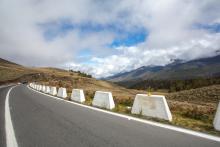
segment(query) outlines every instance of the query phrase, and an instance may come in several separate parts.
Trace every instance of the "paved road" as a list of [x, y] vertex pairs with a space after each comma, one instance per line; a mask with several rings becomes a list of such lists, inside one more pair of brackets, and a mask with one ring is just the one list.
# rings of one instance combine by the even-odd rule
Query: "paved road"
[[[125, 147], [148, 147], [146, 146], [153, 147], [220, 147], [220, 142], [210, 140], [162, 128], [141, 123], [116, 116], [93, 110], [52, 98], [41, 94], [29, 89], [25, 85], [21, 85], [12, 89], [12, 90], [9, 96], [9, 105], [16, 138], [19, 147], [98, 147], [106, 147], [110, 146]], [[0, 88], [0, 95], [0, 146], [5, 147], [4, 116], [3, 107], [6, 93], [9, 88]]]

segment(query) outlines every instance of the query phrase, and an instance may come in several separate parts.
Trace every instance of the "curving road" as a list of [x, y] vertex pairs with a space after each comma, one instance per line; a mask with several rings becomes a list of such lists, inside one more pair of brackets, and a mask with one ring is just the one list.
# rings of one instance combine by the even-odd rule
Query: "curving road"
[[[37, 92], [28, 88], [24, 85], [20, 85], [13, 88], [9, 94], [9, 103], [12, 125], [13, 123], [14, 132], [18, 147], [74, 147], [72, 146], [81, 147], [105, 147], [109, 146], [126, 147], [172, 147], [220, 147], [220, 142], [213, 140], [196, 136], [164, 128], [135, 121], [87, 108], [60, 100], [55, 99]], [[0, 88], [0, 147], [7, 147], [5, 128], [5, 101], [7, 93], [10, 87]]]

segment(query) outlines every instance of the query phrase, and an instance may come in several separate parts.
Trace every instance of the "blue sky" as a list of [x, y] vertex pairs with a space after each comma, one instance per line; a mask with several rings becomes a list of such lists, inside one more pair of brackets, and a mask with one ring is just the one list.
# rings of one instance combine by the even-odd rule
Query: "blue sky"
[[164, 65], [169, 64], [171, 60], [176, 59], [186, 60], [186, 61], [204, 57], [214, 56], [220, 48], [220, 8], [219, 10], [220, 1], [216, 0], [193, 0], [189, 1], [169, 0], [135, 0], [113, 0], [109, 1], [95, 0], [65, 0], [61, 1], [57, 0], [48, 0], [40, 1], [32, 0], [28, 1], [24, 0], [17, 1], [13, 0], [8, 0], [0, 2], [0, 19], [2, 20], [0, 26], [0, 47], [2, 48], [0, 57], [28, 66], [50, 66], [55, 67], [78, 70], [91, 74], [96, 77], [104, 77], [131, 70], [144, 66], [153, 65]]
[[211, 24], [198, 24], [194, 25], [196, 26], [196, 28], [209, 31], [212, 33], [219, 33], [220, 31], [220, 23], [215, 23]]
[[87, 35], [89, 33], [95, 33], [104, 31], [111, 32], [115, 34], [115, 37], [113, 41], [108, 44], [105, 45], [108, 45], [110, 47], [127, 46], [131, 46], [136, 45], [142, 42], [146, 41], [146, 39], [148, 35], [148, 33], [146, 29], [142, 27], [138, 28], [137, 27], [132, 30], [126, 30], [117, 26], [117, 25], [112, 24], [104, 25], [89, 23], [89, 22], [81, 24], [76, 24], [69, 21], [64, 21], [60, 20], [62, 21], [51, 23], [43, 24], [39, 24], [39, 25], [44, 31], [43, 33], [44, 37], [47, 41], [51, 41], [55, 38], [59, 36], [62, 36], [74, 30], [79, 30], [80, 33], [83, 37], [83, 35]]
[[118, 35], [122, 35], [122, 37], [118, 37], [114, 39], [112, 43], [111, 42], [110, 47], [126, 46], [133, 46], [146, 41], [148, 34], [146, 30], [144, 29], [139, 29], [134, 32], [118, 32], [117, 31]]

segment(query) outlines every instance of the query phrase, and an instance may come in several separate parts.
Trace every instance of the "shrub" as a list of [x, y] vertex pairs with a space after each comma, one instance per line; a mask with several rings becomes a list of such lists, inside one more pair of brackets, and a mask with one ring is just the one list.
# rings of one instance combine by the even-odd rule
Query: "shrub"
[[126, 106], [132, 106], [133, 104], [134, 99], [133, 101], [133, 99], [129, 97], [128, 99], [120, 99], [114, 98], [114, 99], [117, 105], [118, 104]]

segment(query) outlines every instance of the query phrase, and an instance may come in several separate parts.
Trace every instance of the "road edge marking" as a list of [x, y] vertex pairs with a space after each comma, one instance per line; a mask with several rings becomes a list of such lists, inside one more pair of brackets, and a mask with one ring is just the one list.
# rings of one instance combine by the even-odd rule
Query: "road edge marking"
[[1, 84], [0, 89], [5, 88], [12, 86], [14, 86], [12, 84], [10, 85], [2, 85]]
[[28, 86], [26, 86], [30, 89], [40, 94], [53, 98], [57, 100], [64, 101], [64, 102], [74, 104], [83, 107], [93, 110], [105, 113], [127, 119], [130, 121], [132, 120], [138, 122], [139, 122], [153, 126], [155, 126], [171, 130], [178, 132], [195, 136], [211, 140], [215, 141], [220, 142], [220, 137], [203, 133], [202, 132], [198, 132], [191, 130], [170, 125], [166, 124], [158, 123], [160, 122], [155, 122], [148, 120], [146, 120], [134, 117], [121, 114], [118, 113], [105, 110], [90, 106], [89, 106], [82, 104], [71, 101], [68, 101], [58, 97], [43, 93], [31, 88]]
[[17, 142], [15, 135], [13, 126], [11, 116], [9, 104], [9, 95], [11, 91], [14, 87], [15, 87], [17, 86], [14, 86], [10, 88], [7, 93], [5, 101], [5, 124], [6, 140], [6, 146], [9, 147], [18, 147]]

